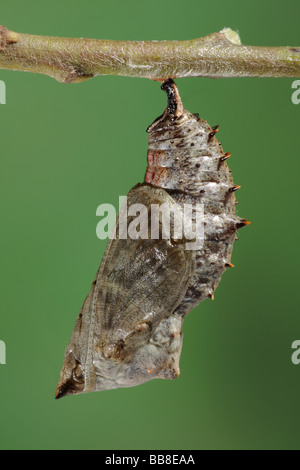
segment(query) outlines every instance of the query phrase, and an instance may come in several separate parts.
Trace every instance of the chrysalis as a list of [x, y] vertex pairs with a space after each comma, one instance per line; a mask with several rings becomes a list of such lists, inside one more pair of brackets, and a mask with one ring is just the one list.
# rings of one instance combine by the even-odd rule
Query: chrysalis
[[[204, 208], [204, 241], [200, 249], [188, 250], [185, 237], [152, 239], [150, 226], [147, 238], [121, 238], [119, 229], [120, 217], [116, 229], [117, 237], [109, 241], [98, 272], [76, 322], [71, 339], [65, 351], [65, 357], [55, 397], [60, 398], [66, 395], [134, 386], [156, 378], [174, 379], [179, 376], [179, 361], [182, 344], [182, 324], [186, 314], [208, 296], [212, 298], [222, 274], [231, 264], [231, 253], [237, 230], [249, 223], [235, 215], [235, 192], [239, 187], [234, 185], [226, 161], [231, 154], [224, 152], [214, 136], [219, 128], [210, 126], [197, 115], [184, 110], [176, 85], [172, 80], [168, 80], [161, 86], [168, 96], [167, 110], [147, 129], [149, 136], [148, 165], [144, 183], [136, 185], [128, 194], [127, 204], [142, 204], [147, 207], [146, 216], [150, 222], [152, 206], [165, 204], [175, 212], [186, 204], [202, 204]], [[177, 219], [173, 218], [171, 222], [171, 233]], [[183, 213], [179, 211], [178, 221]]]

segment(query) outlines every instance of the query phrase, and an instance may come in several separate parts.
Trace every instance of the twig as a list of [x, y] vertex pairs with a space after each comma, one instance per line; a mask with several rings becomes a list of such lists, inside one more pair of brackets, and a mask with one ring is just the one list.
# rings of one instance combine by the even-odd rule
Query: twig
[[118, 75], [147, 78], [162, 81], [168, 78], [174, 78], [198, 76], [213, 78], [246, 77], [300, 77], [300, 47], [262, 47], [242, 45], [238, 34], [227, 27], [218, 33], [214, 33], [202, 38], [183, 41], [123, 41], [65, 38], [30, 35], [13, 32], [0, 25], [0, 68], [46, 74], [61, 82], [67, 83], [84, 81], [97, 75]]

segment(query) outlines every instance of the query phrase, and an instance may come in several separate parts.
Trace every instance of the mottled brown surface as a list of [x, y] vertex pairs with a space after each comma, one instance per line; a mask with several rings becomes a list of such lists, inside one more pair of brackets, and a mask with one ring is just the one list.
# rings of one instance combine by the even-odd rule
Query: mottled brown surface
[[224, 270], [230, 267], [232, 247], [237, 229], [248, 223], [235, 215], [235, 186], [226, 162], [227, 156], [214, 136], [218, 127], [211, 128], [205, 121], [183, 109], [177, 89], [172, 81], [168, 80], [163, 87], [167, 92], [169, 100], [165, 113], [149, 127], [148, 165], [144, 184], [137, 184], [128, 195], [128, 205], [140, 203], [147, 207], [145, 218], [151, 220], [151, 204], [165, 204], [180, 217], [183, 204], [204, 204], [205, 241], [200, 250], [187, 250], [185, 238], [152, 240], [149, 226], [148, 239], [123, 239], [117, 223], [117, 238], [109, 242], [95, 280], [82, 308], [65, 353], [65, 359], [55, 398], [60, 398], [64, 395], [134, 386], [155, 378], [175, 379], [179, 374], [179, 362], [182, 344], [182, 325], [185, 315], [194, 307], [207, 297], [212, 298]]
[[232, 248], [240, 218], [235, 215], [235, 200], [234, 191], [239, 188], [234, 185], [231, 174], [226, 162], [229, 153], [225, 154], [220, 144], [214, 136], [219, 126], [212, 127], [196, 115], [184, 110], [179, 118], [174, 119], [169, 113], [165, 115], [149, 127], [149, 136], [148, 165], [146, 175], [146, 181], [152, 185], [164, 188], [181, 207], [185, 203], [194, 204], [204, 204], [205, 220], [205, 241], [203, 249], [196, 253], [196, 269], [182, 303], [176, 308], [176, 313], [184, 315], [200, 302], [213, 294], [228, 263], [230, 263]]

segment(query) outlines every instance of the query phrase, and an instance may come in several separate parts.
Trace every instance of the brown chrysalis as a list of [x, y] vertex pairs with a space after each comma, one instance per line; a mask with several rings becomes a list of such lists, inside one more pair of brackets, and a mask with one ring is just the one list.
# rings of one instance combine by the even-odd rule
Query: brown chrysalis
[[116, 228], [117, 237], [109, 241], [98, 272], [76, 322], [72, 336], [65, 352], [65, 357], [55, 397], [60, 398], [66, 395], [138, 385], [155, 378], [173, 379], [179, 376], [179, 361], [182, 344], [182, 324], [186, 314], [203, 300], [213, 295], [223, 272], [231, 265], [231, 253], [237, 230], [249, 223], [235, 215], [235, 192], [239, 187], [233, 184], [231, 173], [226, 162], [230, 154], [224, 152], [215, 137], [218, 127], [211, 127], [197, 115], [184, 110], [176, 85], [172, 80], [168, 80], [161, 86], [168, 96], [167, 110], [147, 129], [149, 136], [148, 165], [144, 183], [136, 185], [128, 194], [127, 204], [143, 204], [147, 209], [147, 217], [151, 218], [150, 207], [154, 204], [166, 204], [170, 208], [182, 207], [186, 204], [202, 204], [204, 208], [204, 241], [201, 248], [194, 250], [186, 249], [186, 239], [165, 238], [151, 239], [150, 227], [147, 239], [121, 238], [119, 229], [120, 217]]

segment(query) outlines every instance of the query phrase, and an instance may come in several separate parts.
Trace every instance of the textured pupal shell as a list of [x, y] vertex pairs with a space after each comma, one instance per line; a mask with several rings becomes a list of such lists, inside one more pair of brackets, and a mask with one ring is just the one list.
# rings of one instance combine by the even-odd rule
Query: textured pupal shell
[[[124, 239], [118, 237], [109, 241], [98, 272], [76, 322], [71, 339], [65, 351], [65, 358], [56, 392], [56, 398], [71, 394], [134, 386], [156, 378], [174, 379], [179, 375], [179, 362], [182, 345], [182, 325], [185, 315], [205, 298], [212, 297], [224, 270], [230, 266], [232, 247], [237, 229], [248, 223], [235, 215], [235, 190], [230, 171], [226, 163], [227, 156], [215, 138], [216, 128], [212, 128], [196, 115], [184, 110], [176, 86], [170, 79], [162, 87], [168, 94], [168, 106], [164, 114], [148, 128], [149, 139], [148, 164], [144, 183], [134, 187], [128, 194], [128, 205], [140, 203], [147, 207], [147, 219], [151, 218], [150, 207], [154, 204], [166, 204], [173, 210], [183, 209], [184, 204], [202, 204], [204, 208], [204, 244], [196, 250], [186, 250], [185, 239], [178, 240], [164, 239], [152, 240], [150, 230], [148, 239]], [[119, 220], [116, 229], [118, 235]]]
[[167, 112], [148, 128], [149, 136], [148, 164], [145, 181], [152, 185], [165, 189], [178, 204], [204, 204], [205, 241], [203, 247], [196, 252], [196, 268], [185, 296], [175, 313], [184, 315], [206, 298], [211, 297], [219, 282], [222, 274], [230, 264], [233, 243], [235, 239], [237, 229], [246, 222], [235, 215], [235, 186], [233, 182], [231, 173], [226, 162], [226, 155], [215, 136], [216, 130], [198, 116], [187, 111], [181, 109], [178, 116], [171, 115]]

